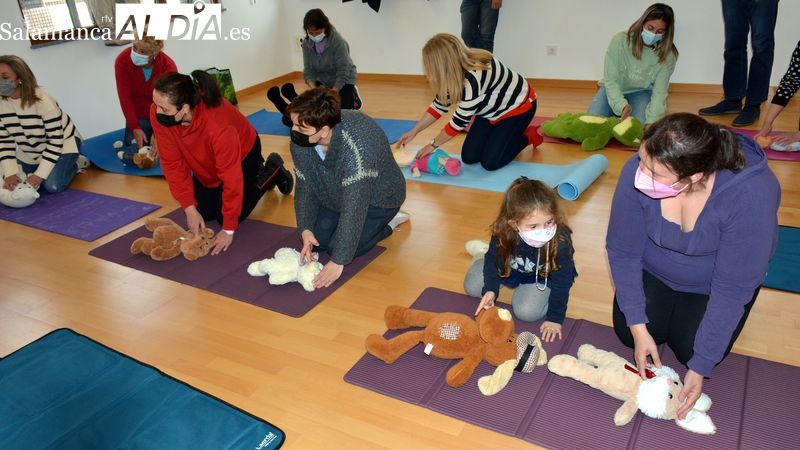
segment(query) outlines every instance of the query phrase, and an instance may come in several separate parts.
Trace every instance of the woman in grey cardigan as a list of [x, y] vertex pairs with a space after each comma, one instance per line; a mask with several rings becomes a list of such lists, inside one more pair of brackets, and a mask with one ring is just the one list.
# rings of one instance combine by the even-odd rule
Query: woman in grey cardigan
[[399, 209], [406, 197], [405, 180], [394, 158], [385, 133], [371, 118], [357, 111], [341, 110], [337, 91], [323, 87], [317, 87], [306, 91], [297, 97], [286, 110], [292, 122], [290, 147], [296, 173], [295, 206], [297, 225], [303, 245], [300, 258], [309, 262], [317, 251], [326, 251], [331, 258], [314, 280], [314, 288], [327, 287], [339, 278], [345, 265], [350, 263], [354, 257], [366, 252], [391, 234], [396, 226], [409, 219], [409, 215]]
[[[304, 66], [304, 79], [309, 88], [322, 86], [338, 90], [341, 101], [341, 109], [361, 109], [362, 101], [355, 86], [356, 76], [356, 68], [350, 56], [349, 45], [346, 41], [333, 26], [321, 9], [311, 9], [305, 15], [303, 21], [303, 29], [307, 33], [301, 44]], [[267, 93], [267, 97], [275, 106], [280, 113], [284, 114], [283, 123], [288, 126], [292, 126], [291, 122], [285, 114], [286, 106], [298, 95], [292, 83], [285, 83], [280, 89], [276, 86], [271, 87]]]

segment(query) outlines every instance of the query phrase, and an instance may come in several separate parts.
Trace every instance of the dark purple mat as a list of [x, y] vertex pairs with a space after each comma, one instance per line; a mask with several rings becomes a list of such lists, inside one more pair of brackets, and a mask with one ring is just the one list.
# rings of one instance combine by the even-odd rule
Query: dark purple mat
[[[245, 271], [251, 262], [274, 256], [276, 250], [282, 247], [299, 248], [300, 242], [295, 229], [255, 220], [244, 220], [236, 233], [234, 242], [227, 251], [215, 256], [209, 256], [190, 262], [181, 257], [159, 262], [141, 254], [133, 255], [130, 251], [130, 245], [138, 237], [152, 235], [143, 226], [89, 252], [90, 255], [218, 294], [293, 317], [299, 317], [305, 314], [351, 278], [384, 251], [384, 247], [377, 246], [345, 267], [341, 276], [331, 287], [307, 292], [297, 283], [275, 286], [269, 284], [266, 277], [252, 277]], [[180, 224], [185, 224], [185, 216], [180, 209], [165, 215]], [[324, 264], [330, 259], [322, 253], [319, 260]]]
[[[800, 448], [800, 437], [795, 432], [797, 422], [794, 407], [800, 398], [795, 387], [800, 383], [800, 368], [753, 358], [732, 354], [715, 369], [714, 378], [705, 383], [705, 391], [714, 401], [709, 413], [717, 428], [717, 434], [710, 436], [698, 435], [679, 428], [673, 421], [650, 419], [639, 413], [630, 424], [620, 427], [614, 426], [613, 415], [621, 402], [577, 381], [551, 374], [545, 366], [537, 367], [531, 374], [515, 373], [506, 388], [494, 396], [484, 397], [477, 388], [478, 377], [494, 372], [494, 367], [482, 362], [467, 384], [459, 388], [451, 388], [444, 383], [444, 373], [453, 362], [426, 356], [419, 345], [392, 364], [386, 364], [366, 353], [344, 377], [347, 382], [548, 448], [559, 449], [649, 449], [699, 449]], [[621, 344], [610, 327], [582, 320], [567, 319], [563, 325], [564, 340], [543, 345], [549, 356], [562, 353], [575, 355], [579, 346], [585, 342], [632, 359], [632, 351]], [[477, 301], [465, 295], [428, 287], [411, 306], [417, 309], [473, 313]], [[682, 374], [686, 369], [677, 362], [670, 349], [663, 349], [662, 361]], [[516, 321], [517, 331], [532, 331], [538, 335], [539, 322], [531, 324]], [[402, 331], [388, 331], [385, 336], [394, 336]]]
[[44, 194], [30, 207], [17, 209], [0, 205], [0, 219], [87, 241], [93, 241], [161, 207], [160, 206], [86, 191], [68, 189], [58, 194]]

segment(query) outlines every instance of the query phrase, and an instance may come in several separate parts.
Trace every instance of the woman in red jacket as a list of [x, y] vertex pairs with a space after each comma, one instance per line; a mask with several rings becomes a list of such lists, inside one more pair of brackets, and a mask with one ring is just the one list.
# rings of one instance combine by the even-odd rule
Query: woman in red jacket
[[[165, 74], [171, 72], [178, 72], [175, 62], [163, 52], [164, 42], [147, 36], [139, 40], [134, 41], [132, 47], [124, 49], [117, 57], [115, 61], [115, 74], [117, 90], [120, 104], [125, 120], [124, 149], [121, 158], [125, 161], [125, 154], [132, 160], [132, 156], [140, 148], [148, 144], [152, 147], [151, 154], [157, 155], [154, 143], [150, 139], [153, 133], [149, 117], [150, 107], [152, 103], [153, 82]], [[135, 138], [135, 144], [130, 144]]]
[[293, 177], [283, 166], [283, 161], [277, 153], [270, 154], [265, 165], [261, 152], [261, 143], [256, 131], [243, 114], [222, 96], [214, 77], [201, 70], [196, 70], [189, 75], [170, 73], [156, 80], [152, 94], [153, 104], [150, 111], [150, 118], [158, 143], [162, 169], [172, 195], [184, 210], [189, 231], [199, 234], [206, 226], [204, 221], [214, 219], [223, 226], [212, 241], [210, 252], [214, 256], [229, 247], [239, 223], [249, 215], [265, 192], [277, 186], [284, 195], [292, 191]]

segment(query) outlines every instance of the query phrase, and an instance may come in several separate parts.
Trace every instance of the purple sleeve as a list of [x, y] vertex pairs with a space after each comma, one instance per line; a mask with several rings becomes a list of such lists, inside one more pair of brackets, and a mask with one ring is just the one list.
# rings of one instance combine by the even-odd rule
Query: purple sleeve
[[648, 322], [645, 310], [645, 301], [642, 278], [642, 258], [647, 238], [644, 222], [645, 218], [644, 210], [639, 199], [641, 195], [634, 187], [634, 175], [639, 162], [638, 155], [634, 155], [626, 163], [621, 172], [612, 202], [606, 239], [606, 246], [612, 278], [615, 285], [617, 300], [629, 326]]

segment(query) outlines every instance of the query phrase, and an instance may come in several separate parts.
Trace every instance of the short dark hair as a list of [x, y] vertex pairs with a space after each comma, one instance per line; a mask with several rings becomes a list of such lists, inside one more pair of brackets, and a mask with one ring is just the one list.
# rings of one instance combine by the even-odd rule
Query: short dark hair
[[317, 129], [321, 128], [325, 126], [333, 127], [341, 121], [341, 101], [340, 96], [337, 90], [324, 87], [318, 87], [307, 90], [295, 98], [288, 107], [285, 114], [288, 116], [294, 113], [298, 115], [298, 121], [300, 125], [313, 127]]

